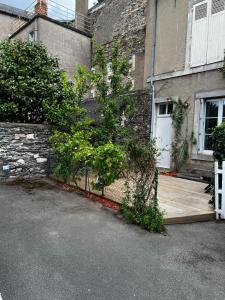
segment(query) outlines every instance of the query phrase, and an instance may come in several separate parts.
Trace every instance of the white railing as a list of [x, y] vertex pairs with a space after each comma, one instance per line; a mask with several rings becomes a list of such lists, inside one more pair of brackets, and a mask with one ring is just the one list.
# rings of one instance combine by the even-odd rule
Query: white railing
[[215, 163], [215, 207], [216, 215], [217, 219], [225, 219], [225, 161], [222, 162], [222, 164], [219, 164], [217, 160]]
[[[79, 13], [74, 10], [68, 8], [52, 0], [48, 0], [46, 1], [47, 5], [47, 16], [52, 19], [58, 21], [64, 25], [70, 27], [80, 30], [86, 33], [91, 33], [91, 24], [90, 19], [86, 16]], [[36, 1], [33, 1], [25, 10], [25, 17], [19, 17], [15, 20], [13, 22], [11, 28], [12, 33], [16, 32], [18, 30], [24, 25], [25, 25], [28, 20], [32, 19], [35, 15], [35, 9]], [[41, 0], [40, 0], [40, 6], [41, 4]]]

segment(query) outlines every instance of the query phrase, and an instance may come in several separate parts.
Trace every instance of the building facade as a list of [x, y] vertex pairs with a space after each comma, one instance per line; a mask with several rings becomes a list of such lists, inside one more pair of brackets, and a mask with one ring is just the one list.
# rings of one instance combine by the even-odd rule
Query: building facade
[[70, 10], [58, 5], [55, 7], [55, 2], [50, 0], [47, 3], [46, 0], [38, 0], [26, 11], [6, 5], [0, 4], [0, 40], [8, 39], [18, 39], [42, 42], [47, 48], [50, 55], [58, 58], [60, 67], [66, 71], [70, 79], [72, 79], [78, 65], [83, 65], [89, 68], [91, 63], [91, 34], [87, 15], [88, 11], [87, 0], [77, 0], [75, 3], [77, 7], [77, 11]]
[[188, 120], [187, 127], [189, 136], [194, 137], [190, 146], [190, 158], [185, 169], [194, 174], [207, 177], [211, 175], [213, 158], [212, 153], [211, 138], [213, 128], [225, 121], [225, 81], [222, 70], [224, 63], [225, 35], [225, 0], [220, 0], [149, 0], [148, 7], [146, 46], [146, 62], [152, 71], [149, 76], [147, 69], [144, 76], [153, 88], [154, 96], [152, 131], [157, 140], [158, 147], [163, 150], [158, 165], [164, 168], [171, 168], [172, 164], [171, 151], [171, 145], [174, 139], [171, 116], [172, 108], [172, 102], [180, 99], [189, 103]]

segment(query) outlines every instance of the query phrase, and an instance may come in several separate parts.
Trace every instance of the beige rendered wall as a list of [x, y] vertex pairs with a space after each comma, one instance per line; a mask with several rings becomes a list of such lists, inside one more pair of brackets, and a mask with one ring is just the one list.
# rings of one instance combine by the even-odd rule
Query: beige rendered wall
[[0, 40], [3, 40], [9, 37], [9, 36], [12, 32], [13, 24], [13, 22], [16, 18], [6, 14], [4, 14], [0, 12]]
[[83, 65], [90, 67], [91, 53], [91, 42], [90, 38], [86, 36], [59, 25], [56, 24], [44, 19], [40, 18], [39, 17], [38, 22], [39, 40], [45, 44], [50, 54], [59, 58], [60, 66], [67, 71], [70, 78], [74, 75], [78, 64]]
[[[190, 105], [190, 108], [188, 116], [188, 123], [189, 135], [194, 131], [196, 141], [199, 142], [199, 137], [198, 135], [199, 131], [198, 127], [199, 123], [199, 119], [196, 125], [195, 115], [199, 118], [199, 109], [198, 102], [195, 95], [200, 92], [207, 92], [219, 90], [225, 90], [225, 80], [223, 77], [223, 73], [219, 70], [214, 70], [212, 71], [202, 72], [200, 73], [178, 77], [165, 80], [157, 81], [155, 83], [155, 98], [171, 98], [175, 97], [183, 100], [187, 99]], [[201, 154], [197, 155], [198, 150], [198, 144], [192, 146], [191, 153], [191, 158], [195, 157], [195, 163], [198, 163], [199, 167], [203, 167], [204, 168], [210, 166], [212, 167], [211, 159]]]
[[163, 97], [167, 98], [176, 97], [180, 98], [184, 100], [188, 99], [191, 107], [190, 111], [189, 120], [190, 130], [193, 130], [194, 116], [195, 94], [199, 92], [207, 92], [213, 90], [218, 90], [225, 89], [225, 80], [221, 71], [216, 70], [205, 72], [190, 75], [173, 78], [168, 79], [155, 82], [155, 97], [158, 98]]
[[49, 53], [53, 56], [59, 58], [60, 67], [64, 69], [68, 74], [70, 79], [72, 78], [77, 68], [78, 64], [87, 66], [88, 68], [90, 67], [91, 47], [91, 43], [90, 38], [86, 36], [64, 27], [45, 19], [41, 18], [37, 18], [31, 23], [25, 27], [18, 33], [12, 38], [16, 39], [20, 39], [24, 40], [28, 39], [30, 31], [36, 31], [37, 36], [37, 40], [42, 42], [47, 48]]
[[186, 47], [187, 25], [188, 19], [188, 0], [159, 0], [158, 3], [157, 29], [156, 44], [156, 63], [155, 74], [161, 74], [166, 73], [171, 71], [175, 71], [184, 69], [185, 65]]
[[25, 27], [15, 35], [14, 34], [13, 39], [19, 39], [24, 41], [29, 39], [29, 33], [31, 33], [31, 32], [36, 30], [37, 28], [37, 19], [35, 20]]
[[[187, 27], [188, 21], [188, 0], [158, 0], [157, 22], [156, 41], [156, 54], [155, 75], [181, 70], [183, 70], [185, 66], [186, 48]], [[145, 54], [145, 65], [144, 80], [146, 82], [150, 72], [150, 68], [152, 51], [152, 44], [153, 28], [152, 24], [153, 16], [153, 0], [148, 0], [147, 9], [147, 20]]]

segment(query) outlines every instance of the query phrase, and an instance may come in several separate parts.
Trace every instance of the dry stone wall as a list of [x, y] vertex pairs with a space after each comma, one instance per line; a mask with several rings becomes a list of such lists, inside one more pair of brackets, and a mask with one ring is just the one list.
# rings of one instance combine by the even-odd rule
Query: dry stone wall
[[0, 181], [11, 181], [21, 179], [36, 179], [46, 177], [48, 170], [48, 164], [49, 142], [50, 132], [48, 127], [43, 125], [22, 124], [0, 123]]

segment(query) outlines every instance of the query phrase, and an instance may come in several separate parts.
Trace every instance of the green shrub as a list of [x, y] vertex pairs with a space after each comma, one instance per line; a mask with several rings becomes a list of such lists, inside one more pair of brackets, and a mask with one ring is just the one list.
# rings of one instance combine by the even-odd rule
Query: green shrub
[[219, 161], [220, 162], [224, 160], [225, 160], [225, 123], [220, 124], [222, 125], [216, 127], [213, 132], [212, 139], [212, 147], [214, 159]]
[[45, 101], [55, 101], [60, 102], [62, 98], [61, 92], [62, 90], [62, 83], [61, 76], [62, 72], [59, 68], [58, 60], [49, 56], [45, 47], [39, 43], [33, 43], [26, 41], [12, 40], [8, 40], [0, 43], [0, 121], [9, 122], [34, 123], [42, 123], [45, 119], [43, 103]]
[[165, 222], [163, 213], [160, 211], [158, 207], [157, 200], [155, 199], [149, 206], [145, 206], [141, 212], [134, 207], [130, 207], [125, 203], [123, 203], [122, 208], [122, 213], [126, 219], [130, 222], [141, 226], [147, 230], [151, 232], [154, 232], [159, 233], [165, 231]]
[[120, 176], [124, 168], [125, 154], [121, 147], [111, 142], [109, 142], [94, 149], [94, 153], [92, 163], [92, 168], [93, 172], [97, 175], [97, 179], [95, 183], [94, 184], [94, 188], [98, 190], [103, 190], [105, 186], [110, 186], [115, 180], [119, 179]]
[[[225, 123], [222, 123], [222, 124], [218, 126], [213, 130], [212, 139], [212, 145], [213, 155], [214, 159], [220, 163], [224, 160], [225, 160]], [[215, 207], [215, 180], [216, 179], [212, 178], [212, 182], [206, 187], [205, 192], [211, 194], [212, 197], [211, 198], [209, 202], [210, 206], [211, 204], [214, 209]]]

